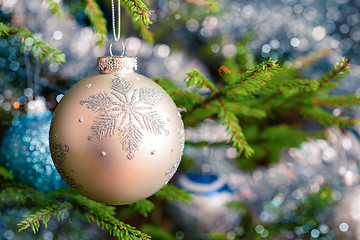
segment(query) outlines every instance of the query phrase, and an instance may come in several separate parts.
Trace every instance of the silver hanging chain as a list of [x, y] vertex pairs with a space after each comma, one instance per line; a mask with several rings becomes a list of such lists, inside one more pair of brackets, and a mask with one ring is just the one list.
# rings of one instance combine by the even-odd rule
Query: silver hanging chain
[[120, 4], [120, 0], [118, 0], [118, 30], [116, 35], [115, 15], [115, 9], [114, 0], [112, 0], [112, 19], [113, 33], [114, 39], [115, 41], [119, 41], [120, 39], [120, 21], [121, 23], [120, 19], [121, 17]]

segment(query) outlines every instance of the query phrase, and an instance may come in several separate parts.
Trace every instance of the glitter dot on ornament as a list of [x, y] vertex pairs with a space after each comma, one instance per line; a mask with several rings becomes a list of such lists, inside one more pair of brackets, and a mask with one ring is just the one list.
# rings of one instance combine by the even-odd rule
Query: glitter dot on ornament
[[12, 124], [5, 134], [2, 141], [0, 149], [0, 164], [9, 169], [15, 175], [15, 180], [34, 188], [34, 189], [46, 192], [64, 187], [67, 187], [56, 170], [50, 155], [49, 144], [49, 130], [52, 114], [49, 110], [44, 112], [29, 113], [18, 119], [13, 120]]

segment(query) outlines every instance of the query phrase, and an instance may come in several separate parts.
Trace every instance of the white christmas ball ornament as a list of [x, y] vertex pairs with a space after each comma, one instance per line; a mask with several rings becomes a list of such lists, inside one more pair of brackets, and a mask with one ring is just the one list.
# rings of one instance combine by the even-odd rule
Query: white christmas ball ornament
[[68, 185], [79, 193], [93, 200], [114, 205], [128, 204], [148, 197], [164, 186], [171, 178], [180, 164], [185, 141], [183, 122], [175, 104], [170, 97], [161, 87], [151, 80], [133, 71], [137, 68], [136, 57], [103, 57], [98, 59], [98, 65], [100, 72], [82, 80], [70, 89], [61, 100], [55, 111], [50, 130], [50, 148], [52, 157], [57, 170]]

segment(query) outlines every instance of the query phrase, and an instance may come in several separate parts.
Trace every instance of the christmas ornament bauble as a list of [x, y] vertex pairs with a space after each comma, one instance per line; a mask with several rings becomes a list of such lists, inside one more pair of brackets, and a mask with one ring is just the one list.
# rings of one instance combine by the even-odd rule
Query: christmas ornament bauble
[[190, 204], [171, 202], [169, 202], [169, 213], [172, 221], [177, 229], [183, 231], [185, 235], [184, 239], [208, 239], [208, 234], [211, 232], [226, 232], [235, 229], [239, 224], [241, 217], [239, 213], [234, 211], [230, 211], [226, 206], [226, 203], [236, 200], [236, 197], [232, 190], [228, 185], [225, 179], [214, 174], [200, 174], [193, 172], [180, 175], [176, 183], [179, 187], [193, 194], [193, 198]]
[[98, 59], [98, 65], [100, 72], [82, 80], [69, 90], [61, 100], [54, 113], [50, 131], [50, 147], [53, 160], [60, 174], [69, 186], [84, 196], [96, 201], [117, 205], [131, 203], [148, 197], [154, 193], [170, 180], [180, 163], [184, 146], [184, 127], [179, 113], [176, 106], [170, 97], [161, 87], [151, 80], [135, 72], [136, 65], [136, 58], [128, 57], [103, 57]]
[[68, 186], [63, 181], [56, 170], [50, 155], [49, 144], [48, 140], [49, 136], [49, 129], [52, 116], [52, 112], [48, 111], [42, 112], [29, 113], [18, 119], [13, 120], [12, 124], [5, 134], [1, 145], [0, 154], [0, 164], [6, 167], [12, 172], [13, 172], [17, 181], [30, 186], [37, 190], [44, 191], [48, 191], [57, 189]]

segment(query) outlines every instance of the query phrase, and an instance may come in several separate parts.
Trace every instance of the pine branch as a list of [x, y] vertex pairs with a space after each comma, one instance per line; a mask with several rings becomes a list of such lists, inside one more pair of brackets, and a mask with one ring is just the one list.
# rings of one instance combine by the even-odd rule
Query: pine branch
[[313, 101], [314, 104], [319, 106], [330, 107], [343, 106], [347, 106], [360, 103], [360, 99], [357, 95], [349, 94], [351, 95], [341, 96], [327, 96], [320, 98], [314, 98]]
[[243, 152], [247, 158], [251, 156], [254, 152], [254, 151], [248, 144], [245, 136], [243, 133], [242, 129], [238, 123], [238, 119], [234, 113], [235, 112], [229, 111], [227, 104], [221, 98], [219, 99], [221, 106], [220, 110], [218, 114], [220, 118], [221, 119], [222, 119], [227, 129], [231, 134], [231, 136], [230, 140], [235, 148], [238, 150], [239, 155]]
[[107, 22], [105, 18], [104, 17], [103, 13], [98, 4], [95, 0], [86, 0], [87, 5], [86, 5], [85, 9], [85, 13], [88, 17], [92, 26], [94, 27], [96, 33], [99, 34], [99, 39], [98, 37], [97, 43], [100, 47], [104, 47], [105, 43], [107, 39], [106, 35], [107, 33]]
[[192, 198], [192, 195], [184, 190], [172, 185], [168, 184], [167, 183], [164, 187], [154, 194], [154, 197], [161, 199], [169, 200], [173, 201], [189, 203], [189, 202]]
[[153, 82], [154, 81], [162, 87], [171, 97], [175, 103], [178, 107], [184, 107], [187, 111], [191, 109], [196, 105], [201, 104], [204, 99], [199, 93], [191, 91], [179, 89], [173, 82], [167, 79], [161, 78], [153, 78]]
[[131, 19], [134, 26], [137, 31], [142, 39], [143, 39], [147, 42], [151, 44], [154, 43], [155, 40], [154, 39], [153, 33], [149, 30], [147, 26], [143, 24], [143, 22], [136, 20], [135, 19], [137, 18], [133, 18]]
[[12, 181], [14, 179], [14, 175], [4, 167], [0, 166], [0, 182], [5, 181]]
[[52, 216], [56, 216], [59, 222], [61, 220], [68, 216], [68, 210], [72, 209], [75, 207], [73, 205], [68, 202], [64, 202], [62, 203], [55, 203], [51, 205], [36, 211], [34, 213], [25, 215], [25, 219], [23, 220], [18, 224], [19, 228], [18, 230], [19, 232], [31, 227], [35, 235], [39, 229], [41, 223], [45, 224], [45, 228], [47, 228], [47, 224], [50, 219]]
[[270, 81], [274, 75], [281, 68], [275, 63], [277, 62], [270, 59], [269, 60], [258, 65], [247, 71], [239, 76], [237, 80], [233, 83], [221, 89], [221, 92], [228, 92], [228, 94], [232, 94], [235, 92], [239, 93], [240, 91], [244, 94], [249, 94], [255, 92]]
[[142, 231], [149, 233], [153, 238], [153, 239], [170, 240], [174, 240], [178, 239], [171, 233], [160, 227], [159, 227], [152, 225], [146, 224], [141, 227]]
[[350, 127], [353, 125], [359, 124], [357, 123], [359, 122], [354, 119], [340, 116], [335, 116], [319, 107], [311, 107], [307, 108], [303, 108], [300, 113], [304, 118], [311, 119], [318, 121], [320, 123], [325, 126], [335, 126], [341, 128]]
[[139, 33], [142, 38], [149, 43], [153, 43], [154, 42], [154, 38], [152, 33], [148, 30], [149, 26], [149, 24], [153, 24], [150, 20], [150, 16], [153, 11], [149, 10], [145, 4], [140, 0], [125, 0], [121, 2], [123, 6], [128, 9], [129, 14], [131, 15], [131, 19], [133, 23], [135, 28]]
[[145, 200], [138, 201], [134, 203], [129, 205], [131, 207], [146, 217], [147, 217], [150, 212], [155, 208], [155, 204], [149, 200], [147, 199], [143, 199]]
[[59, 17], [61, 17], [63, 13], [62, 10], [62, 9], [59, 3], [58, 3], [53, 0], [44, 0], [42, 1], [46, 1], [49, 6], [49, 7], [53, 14]]
[[25, 219], [19, 223], [19, 232], [30, 227], [33, 229], [34, 233], [36, 233], [40, 227], [40, 223], [44, 223], [45, 227], [50, 218], [56, 216], [60, 220], [61, 220], [70, 213], [80, 213], [81, 216], [87, 219], [89, 223], [95, 222], [101, 229], [106, 229], [110, 235], [114, 236], [121, 240], [126, 239], [139, 239], [141, 240], [150, 239], [150, 236], [137, 230], [133, 227], [118, 220], [115, 216], [115, 207], [110, 206], [87, 199], [71, 190], [63, 189], [44, 194], [42, 200], [47, 204], [39, 209], [35, 209], [25, 216]]
[[340, 58], [339, 60], [332, 69], [324, 74], [319, 81], [320, 81], [320, 86], [321, 88], [323, 84], [332, 80], [338, 81], [346, 77], [347, 75], [351, 70], [351, 64], [349, 59], [345, 58]]
[[214, 93], [216, 93], [218, 91], [216, 87], [213, 83], [197, 70], [195, 68], [187, 73], [187, 76], [184, 81], [188, 87], [198, 87], [201, 89], [207, 88], [213, 92]]
[[[46, 43], [34, 37], [32, 33], [28, 29], [22, 28], [18, 28], [10, 26], [1, 22], [0, 23], [0, 37], [5, 37], [11, 35], [13, 35], [20, 39], [21, 47], [21, 51], [31, 50], [34, 54], [39, 56], [40, 61], [43, 62], [46, 57], [50, 63], [56, 63], [60, 65], [65, 62], [65, 55], [57, 49], [53, 48]], [[32, 39], [34, 43], [30, 46], [26, 46], [25, 41], [26, 39]]]

